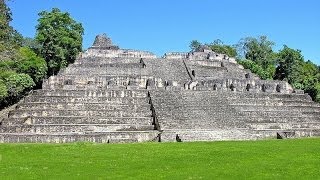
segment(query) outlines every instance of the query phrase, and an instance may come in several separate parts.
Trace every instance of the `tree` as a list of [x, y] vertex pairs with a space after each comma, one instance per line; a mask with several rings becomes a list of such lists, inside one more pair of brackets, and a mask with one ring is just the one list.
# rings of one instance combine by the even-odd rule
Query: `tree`
[[1, 102], [8, 96], [8, 91], [6, 86], [3, 80], [0, 79], [0, 104], [1, 106]]
[[8, 96], [15, 99], [18, 98], [24, 94], [24, 92], [28, 91], [29, 90], [35, 85], [32, 79], [29, 75], [22, 73], [17, 73], [14, 71], [5, 71], [0, 73], [0, 78], [4, 83], [5, 84], [8, 91]]
[[274, 53], [272, 47], [274, 46], [274, 42], [271, 41], [267, 39], [267, 36], [259, 36], [258, 38], [250, 37], [248, 37], [241, 39], [237, 45], [238, 51], [239, 59], [243, 59], [238, 61], [238, 63], [244, 66], [244, 68], [249, 69], [254, 73], [256, 73], [262, 79], [273, 79], [273, 78], [275, 71], [276, 65], [275, 61], [276, 57], [276, 53]]
[[45, 77], [47, 73], [47, 66], [46, 62], [43, 58], [38, 56], [30, 49], [26, 47], [21, 47], [19, 50], [19, 54], [18, 59], [15, 63], [15, 66], [17, 70], [17, 72], [22, 73], [28, 74], [33, 80], [37, 85], [41, 85], [41, 82], [44, 77], [45, 79]]
[[220, 39], [216, 39], [218, 40], [215, 40], [211, 43], [208, 45], [214, 52], [228, 55], [230, 57], [236, 57], [237, 55], [237, 53], [236, 48], [230, 45], [225, 45]]
[[0, 0], [0, 59], [9, 59], [14, 56], [16, 51], [15, 51], [21, 44], [22, 40], [22, 36], [15, 30], [9, 25], [10, 21], [12, 21], [12, 15], [9, 7], [6, 5], [5, 0]]
[[253, 61], [251, 60], [245, 60], [247, 59], [239, 61], [237, 62], [242, 65], [245, 69], [250, 69], [253, 73], [257, 74], [260, 78], [265, 80], [268, 79], [273, 79], [274, 69], [275, 68], [271, 65], [265, 69], [264, 68]]
[[281, 49], [277, 55], [277, 66], [275, 75], [275, 79], [282, 80], [286, 80], [295, 87], [299, 88], [298, 87], [298, 83], [300, 83], [301, 82], [300, 77], [303, 70], [304, 60], [300, 50], [295, 50], [288, 47], [289, 46], [284, 45], [283, 49]]
[[250, 37], [245, 38], [240, 40], [240, 41], [237, 45], [239, 53], [238, 54], [243, 56], [241, 57], [252, 61], [263, 68], [266, 69], [271, 65], [275, 65], [275, 54], [273, 51], [272, 47], [273, 47], [275, 43], [267, 39], [267, 36], [259, 36], [258, 38]]
[[12, 22], [12, 14], [8, 6], [6, 5], [5, 0], [0, 0], [0, 30], [1, 28], [0, 35], [0, 40], [3, 41], [8, 41], [10, 36], [10, 34], [13, 30], [11, 26], [9, 24], [11, 20]]
[[40, 55], [41, 44], [35, 39], [34, 38], [26, 37], [24, 39], [23, 37], [22, 43], [22, 47], [26, 47], [30, 49], [36, 53], [38, 55]]
[[74, 62], [78, 53], [82, 51], [82, 36], [84, 32], [82, 25], [74, 20], [70, 17], [69, 13], [62, 13], [58, 8], [53, 8], [51, 12], [43, 11], [39, 13], [40, 18], [38, 20], [36, 39], [41, 45], [40, 52], [42, 56], [46, 61], [48, 65], [48, 75], [56, 74], [61, 68], [65, 67], [70, 63]]
[[195, 51], [200, 48], [201, 44], [202, 45], [199, 41], [195, 40], [192, 40], [190, 43], [189, 48], [190, 46], [191, 51]]

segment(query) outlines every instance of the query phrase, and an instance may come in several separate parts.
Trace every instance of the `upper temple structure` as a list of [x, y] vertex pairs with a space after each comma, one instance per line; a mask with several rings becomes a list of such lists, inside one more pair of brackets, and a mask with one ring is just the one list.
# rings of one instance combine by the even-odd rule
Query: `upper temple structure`
[[300, 90], [295, 90], [286, 82], [282, 81], [262, 80], [257, 76], [237, 63], [233, 57], [213, 52], [208, 47], [203, 46], [192, 52], [182, 53], [167, 53], [161, 58], [156, 57], [153, 53], [128, 49], [122, 49], [112, 43], [111, 39], [104, 35], [98, 35], [95, 40], [93, 46], [79, 56], [75, 62], [59, 72], [57, 76], [52, 76], [43, 82], [43, 88], [32, 92], [19, 103], [16, 109], [10, 112], [8, 118], [0, 120], [0, 142], [52, 142], [57, 143], [81, 141], [104, 143], [154, 141], [202, 141], [225, 140], [252, 140], [268, 138], [284, 138], [320, 136], [320, 105], [312, 101], [309, 95]]

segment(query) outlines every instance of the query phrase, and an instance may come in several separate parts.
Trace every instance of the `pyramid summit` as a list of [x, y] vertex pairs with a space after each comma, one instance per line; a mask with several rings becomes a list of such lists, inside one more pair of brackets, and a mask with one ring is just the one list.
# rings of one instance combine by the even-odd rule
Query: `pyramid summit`
[[118, 46], [114, 46], [111, 39], [104, 33], [105, 34], [97, 35], [91, 48], [109, 49], [111, 49], [118, 50], [119, 48]]
[[16, 109], [10, 112], [8, 118], [1, 120], [0, 131], [0, 142], [41, 142], [57, 143], [83, 141], [103, 143], [156, 141], [202, 141], [225, 140], [252, 140], [268, 138], [288, 138], [316, 136], [320, 136], [320, 105], [312, 101], [309, 95], [300, 90], [295, 90], [286, 82], [282, 81], [262, 80], [257, 76], [237, 63], [235, 59], [224, 54], [215, 53], [205, 46], [193, 52], [168, 52], [160, 59], [150, 52], [130, 49], [123, 49], [113, 45], [111, 39], [104, 35], [98, 35], [90, 48], [79, 56], [75, 63], [44, 81], [42, 89], [34, 91], [27, 96], [18, 104]]

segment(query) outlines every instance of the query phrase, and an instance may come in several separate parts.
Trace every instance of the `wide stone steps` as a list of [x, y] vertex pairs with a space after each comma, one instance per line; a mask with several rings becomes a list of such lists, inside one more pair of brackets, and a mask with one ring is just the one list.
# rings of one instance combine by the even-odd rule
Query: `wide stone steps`
[[137, 98], [146, 97], [148, 96], [148, 92], [145, 90], [67, 90], [60, 89], [52, 91], [50, 90], [38, 90], [33, 92], [33, 95], [42, 96], [62, 96], [81, 97], [130, 97]]
[[320, 104], [310, 101], [302, 101], [286, 99], [280, 100], [258, 100], [250, 98], [244, 98], [240, 99], [232, 99], [228, 100], [228, 103], [231, 105], [240, 105], [238, 106], [246, 105], [269, 106], [297, 106], [306, 107], [304, 106], [312, 107], [316, 107], [320, 108]]
[[77, 75], [82, 76], [88, 76], [105, 77], [111, 75], [133, 76], [135, 76], [144, 75], [142, 76], [150, 75], [150, 73], [149, 69], [145, 69], [137, 67], [126, 68], [126, 69], [119, 67], [87, 67], [80, 70], [82, 71], [79, 71], [77, 67], [71, 67], [67, 69], [66, 69], [64, 73], [65, 73], [65, 76], [73, 76]]
[[209, 129], [222, 128], [220, 129], [227, 128], [244, 128], [249, 127], [243, 123], [239, 122], [225, 122], [221, 121], [213, 122], [215, 121], [210, 122], [198, 121], [185, 121], [173, 120], [169, 120], [165, 122], [163, 122], [160, 124], [160, 128], [165, 130], [170, 129], [186, 129], [201, 130], [205, 128]]
[[17, 125], [5, 126], [0, 129], [0, 133], [47, 133], [52, 132], [50, 133], [72, 132], [98, 132], [119, 131], [138, 131], [153, 130], [155, 126], [149, 125], [143, 125], [121, 124], [32, 124], [30, 125]]
[[3, 126], [8, 125], [31, 124], [103, 124], [122, 124], [143, 125], [148, 125], [152, 123], [154, 118], [150, 117], [109, 117], [89, 116], [91, 117], [83, 116], [58, 116], [50, 117], [42, 116], [38, 116], [38, 117], [16, 118], [11, 118], [5, 119], [2, 123]]
[[[317, 128], [317, 123], [320, 119], [316, 116], [320, 109], [319, 105], [313, 102], [305, 95], [295, 95], [275, 94], [270, 97], [270, 94], [265, 94], [259, 95], [251, 93], [244, 93], [244, 94], [232, 92], [206, 91], [184, 91], [178, 92], [174, 91], [168, 92], [157, 91], [151, 93], [151, 98], [161, 129], [165, 131], [169, 129], [189, 129], [198, 131], [205, 128], [212, 129], [226, 129], [230, 128], [241, 129], [259, 130], [276, 128], [281, 131], [289, 128], [287, 127], [296, 128]], [[274, 122], [282, 122], [282, 125], [276, 127]], [[299, 124], [300, 121], [306, 126], [294, 126], [294, 124]], [[199, 137], [196, 133], [189, 137], [197, 138]], [[268, 136], [271, 134], [263, 134], [262, 136]], [[257, 133], [256, 138], [262, 135]], [[273, 137], [277, 133], [272, 133]]]
[[34, 103], [32, 102], [41, 103], [39, 102], [46, 103], [70, 103], [68, 102], [77, 103], [98, 103], [127, 104], [142, 104], [149, 103], [149, 98], [139, 98], [111, 97], [84, 97], [76, 96], [78, 97], [62, 96], [36, 96], [32, 95], [34, 96], [28, 96], [24, 98], [24, 102], [27, 103]]
[[281, 115], [280, 113], [280, 115], [264, 117], [265, 116], [247, 116], [249, 117], [244, 116], [240, 117], [237, 117], [233, 120], [238, 121], [244, 121], [248, 123], [273, 123], [277, 122], [282, 123], [295, 123], [314, 122], [320, 122], [320, 117], [316, 117], [308, 115], [303, 115], [303, 114], [299, 116], [290, 115]]
[[259, 130], [260, 129], [320, 129], [320, 121], [318, 122], [313, 122], [295, 123], [290, 122], [282, 123], [278, 122], [272, 123], [248, 123], [248, 127]]
[[149, 110], [142, 110], [144, 109], [135, 110], [129, 109], [125, 111], [102, 110], [78, 110], [66, 109], [62, 110], [52, 109], [33, 109], [32, 111], [25, 109], [19, 109], [12, 111], [9, 113], [9, 117], [16, 118], [31, 117], [31, 116], [35, 117], [44, 116], [50, 117], [61, 116], [86, 116], [91, 117], [91, 116], [112, 117], [151, 117], [152, 115], [151, 111]]
[[228, 129], [204, 129], [200, 130], [188, 129], [166, 129], [168, 130], [164, 130], [161, 134], [161, 140], [165, 142], [168, 141], [177, 141], [177, 136], [182, 142], [189, 141], [212, 141], [231, 140], [246, 140], [259, 139], [259, 135], [257, 134], [253, 134], [247, 131], [248, 130]]
[[275, 106], [257, 105], [231, 105], [236, 109], [242, 111], [277, 111], [280, 109], [283, 111], [292, 111], [309, 112], [320, 112], [320, 107], [314, 106]]
[[38, 109], [54, 109], [61, 110], [65, 109], [74, 110], [101, 110], [120, 111], [125, 111], [129, 109], [133, 110], [143, 109], [150, 110], [150, 104], [139, 104], [135, 105], [121, 104], [112, 104], [96, 103], [92, 103], [88, 102], [90, 103], [22, 103], [17, 106], [17, 109], [25, 109], [29, 110]]
[[[309, 96], [304, 94], [291, 94], [271, 93], [267, 93], [261, 92], [261, 93], [241, 92], [221, 91], [193, 91], [189, 90], [187, 91], [181, 91], [180, 95], [184, 98], [196, 97], [193, 99], [197, 99], [199, 97], [213, 98], [230, 99], [241, 99], [246, 98], [244, 99], [261, 100], [282, 100], [286, 99], [291, 100], [300, 100], [312, 102]], [[170, 91], [169, 93], [163, 92], [156, 92], [153, 94], [157, 95], [166, 94], [170, 94]], [[174, 96], [177, 92], [171, 92]]]
[[[225, 104], [222, 102], [208, 102], [204, 101], [200, 103], [179, 103], [177, 104], [179, 105], [172, 103], [173, 104], [164, 103], [166, 102], [157, 103], [157, 106], [155, 106], [158, 110], [167, 109], [187, 109], [191, 110], [202, 109], [219, 110], [222, 111], [225, 109], [235, 109], [241, 111], [248, 111], [252, 110], [259, 111], [277, 111], [280, 109], [284, 111], [290, 111], [311, 112], [320, 112], [320, 108], [316, 105], [303, 106], [291, 105], [263, 105], [243, 104]], [[197, 104], [197, 106], [193, 105]]]
[[40, 134], [32, 133], [0, 133], [0, 143], [60, 143], [83, 142], [107, 143], [131, 142], [135, 142], [154, 141], [157, 136], [158, 136], [159, 132], [157, 131], [116, 131], [112, 132], [106, 132], [98, 133], [94, 132], [78, 133], [44, 133]]

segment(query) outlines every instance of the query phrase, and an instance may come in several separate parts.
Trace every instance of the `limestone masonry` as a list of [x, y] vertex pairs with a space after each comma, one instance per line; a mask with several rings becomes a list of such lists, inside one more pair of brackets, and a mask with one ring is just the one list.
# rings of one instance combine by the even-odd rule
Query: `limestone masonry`
[[126, 49], [122, 49], [112, 44], [112, 40], [104, 35], [98, 35], [93, 45], [71, 65], [43, 83], [43, 89], [34, 91], [28, 95], [6, 119], [0, 120], [0, 142], [52, 142], [56, 143], [82, 141], [105, 143], [155, 141], [251, 140], [269, 138], [284, 138], [320, 135], [320, 105], [312, 101], [310, 97], [301, 90], [294, 90], [287, 82], [260, 80], [257, 76], [236, 63], [235, 59], [223, 54], [218, 54], [205, 47], [201, 47], [196, 52], [182, 53], [166, 53], [161, 59], [149, 52]]

